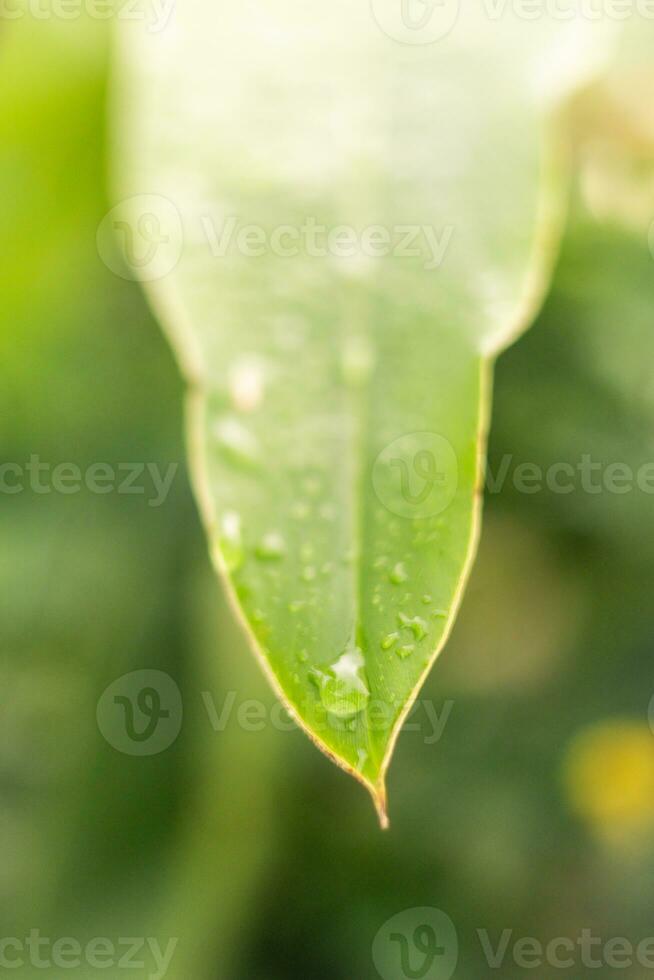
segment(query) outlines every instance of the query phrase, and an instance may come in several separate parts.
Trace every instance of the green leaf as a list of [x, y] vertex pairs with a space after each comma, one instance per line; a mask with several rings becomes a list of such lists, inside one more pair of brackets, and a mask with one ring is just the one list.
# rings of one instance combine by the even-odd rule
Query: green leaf
[[423, 34], [398, 19], [399, 4], [388, 0], [291, 3], [220, 5], [198, 1], [181, 6], [160, 33], [134, 23], [124, 24], [115, 98], [120, 204], [110, 220], [122, 238], [126, 262], [144, 279], [188, 379], [190, 448], [195, 482], [215, 563], [226, 580], [255, 650], [279, 697], [320, 748], [368, 787], [386, 823], [385, 775], [400, 727], [452, 625], [476, 547], [492, 358], [530, 322], [546, 287], [561, 228], [564, 170], [551, 125], [554, 108], [570, 89], [593, 72], [607, 50], [607, 29], [589, 22], [521, 21], [510, 14], [467, 13], [448, 19], [444, 8]]

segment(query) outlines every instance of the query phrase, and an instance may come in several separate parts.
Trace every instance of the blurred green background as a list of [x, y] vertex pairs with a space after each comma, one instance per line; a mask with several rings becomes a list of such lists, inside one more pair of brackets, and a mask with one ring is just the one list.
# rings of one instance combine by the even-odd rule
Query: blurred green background
[[[477, 930], [487, 930], [495, 946], [505, 928], [543, 943], [590, 929], [604, 942], [624, 936], [635, 945], [654, 934], [654, 739], [649, 725], [654, 627], [654, 497], [644, 492], [518, 492], [511, 477], [517, 464], [593, 461], [639, 466], [654, 460], [654, 264], [647, 240], [646, 195], [636, 199], [637, 220], [621, 220], [622, 209], [592, 208], [598, 176], [585, 163], [573, 191], [573, 211], [553, 289], [536, 326], [497, 363], [490, 472], [512, 457], [504, 487], [487, 495], [482, 551], [455, 631], [422, 695], [447, 722], [438, 740], [424, 712], [400, 738], [389, 781], [391, 830], [380, 833], [367, 794], [318, 753], [303, 735], [269, 723], [259, 732], [237, 724], [236, 709], [251, 698], [274, 704], [213, 577], [183, 459], [183, 390], [170, 353], [137, 285], [109, 272], [96, 251], [96, 229], [108, 208], [107, 93], [111, 37], [104, 23], [20, 18], [0, 25], [0, 159], [2, 462], [24, 465], [35, 455], [48, 464], [180, 464], [164, 505], [152, 508], [147, 494], [0, 493], [2, 645], [0, 664], [0, 940], [38, 936], [119, 943], [129, 936], [177, 942], [166, 975], [173, 980], [362, 980], [379, 976], [372, 955], [373, 940], [388, 918], [423, 905], [446, 911], [459, 933], [458, 979], [476, 980], [489, 974]], [[110, 683], [135, 670], [166, 671], [180, 688], [184, 712], [180, 735], [167, 750], [148, 757], [126, 755], [104, 738], [95, 719], [99, 700]], [[0, 972], [15, 976], [148, 977], [157, 973], [146, 946], [144, 966], [65, 967], [9, 966], [16, 947], [4, 946]], [[654, 144], [651, 109], [647, 124], [637, 124], [641, 165]], [[207, 700], [219, 711], [230, 696], [235, 707], [221, 732], [212, 725]], [[499, 975], [512, 979], [531, 974], [508, 953]], [[586, 975], [576, 969], [540, 968], [538, 977]], [[636, 962], [620, 975], [641, 980], [653, 970]], [[604, 195], [617, 202], [621, 188], [612, 183]]]

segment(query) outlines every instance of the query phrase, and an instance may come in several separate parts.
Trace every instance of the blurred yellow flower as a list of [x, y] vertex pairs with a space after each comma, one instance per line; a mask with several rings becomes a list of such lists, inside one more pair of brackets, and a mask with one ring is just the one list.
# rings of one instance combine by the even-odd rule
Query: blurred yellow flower
[[622, 838], [654, 826], [654, 736], [647, 724], [627, 719], [606, 720], [585, 729], [574, 738], [568, 749], [564, 765], [564, 777], [569, 802], [574, 811], [604, 837]]

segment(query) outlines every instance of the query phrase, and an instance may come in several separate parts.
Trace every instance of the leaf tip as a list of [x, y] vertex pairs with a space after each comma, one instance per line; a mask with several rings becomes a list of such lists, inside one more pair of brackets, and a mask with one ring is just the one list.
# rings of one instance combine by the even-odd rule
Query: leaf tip
[[383, 784], [379, 784], [371, 789], [373, 800], [379, 821], [382, 830], [387, 830], [390, 826], [387, 810], [387, 800], [386, 789]]

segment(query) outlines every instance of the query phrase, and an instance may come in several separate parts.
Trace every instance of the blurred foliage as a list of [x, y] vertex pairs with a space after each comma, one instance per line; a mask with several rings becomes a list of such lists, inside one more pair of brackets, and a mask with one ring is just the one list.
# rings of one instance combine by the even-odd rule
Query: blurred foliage
[[[0, 869], [1, 935], [25, 937], [36, 927], [45, 935], [85, 937], [156, 936], [171, 922], [163, 935], [183, 938], [173, 966], [179, 976], [210, 974], [214, 962], [224, 964], [233, 945], [225, 938], [243, 925], [249, 886], [265, 852], [258, 826], [274, 806], [266, 784], [273, 771], [274, 738], [266, 740], [246, 766], [242, 757], [249, 744], [236, 730], [219, 739], [209, 728], [200, 691], [225, 692], [241, 686], [266, 699], [266, 690], [226, 612], [214, 613], [217, 588], [209, 571], [183, 464], [164, 508], [150, 508], [145, 495], [31, 494], [5, 496], [2, 511], [2, 745], [0, 749], [0, 820], [5, 856]], [[95, 252], [95, 230], [106, 209], [104, 123], [107, 59], [106, 36], [97, 24], [48, 22], [47, 27], [22, 20], [4, 34], [2, 54], [2, 171], [5, 176], [0, 227], [4, 242], [2, 343], [4, 460], [25, 465], [33, 455], [52, 465], [149, 461], [164, 467], [182, 460], [181, 385], [165, 344], [136, 286], [111, 276]], [[112, 679], [139, 667], [168, 671], [187, 696], [183, 735], [168, 752], [145, 759], [124, 757], [100, 738], [94, 713], [99, 696]]]
[[[401, 738], [391, 778], [391, 831], [379, 833], [365, 796], [296, 732], [247, 731], [232, 719], [221, 734], [212, 729], [201, 693], [272, 702], [213, 579], [183, 465], [181, 385], [168, 350], [136, 286], [113, 276], [96, 255], [95, 230], [108, 206], [105, 194], [107, 37], [99, 24], [21, 21], [6, 25], [0, 40], [2, 308], [2, 458], [23, 464], [34, 454], [51, 463], [178, 462], [181, 467], [165, 506], [153, 509], [141, 495], [2, 495], [0, 718], [0, 934], [87, 937], [151, 936], [181, 939], [168, 976], [175, 980], [373, 978], [371, 943], [382, 922], [402, 909], [426, 905], [444, 909], [458, 926], [461, 955], [456, 978], [474, 980], [487, 972], [475, 930], [539, 937], [577, 937], [584, 928], [637, 941], [652, 934], [654, 843], [652, 796], [654, 741], [648, 725], [654, 630], [652, 496], [645, 493], [519, 492], [510, 476], [487, 500], [485, 539], [457, 628], [423, 692], [439, 713], [453, 701], [440, 741], [422, 712]], [[570, 224], [553, 289], [536, 326], [498, 363], [489, 468], [496, 474], [504, 456], [545, 469], [562, 460], [576, 467], [582, 456], [637, 467], [654, 459], [652, 416], [654, 393], [654, 267], [644, 224], [592, 210], [581, 166]], [[182, 690], [185, 714], [181, 736], [169, 750], [146, 759], [124, 756], [103, 740], [95, 723], [98, 698], [113, 679], [142, 667], [165, 670]], [[501, 974], [511, 980], [525, 973], [512, 963]], [[647, 975], [634, 967], [621, 973], [636, 980]], [[148, 976], [148, 972], [115, 970], [115, 976]]]

